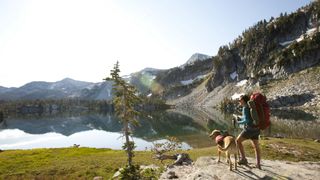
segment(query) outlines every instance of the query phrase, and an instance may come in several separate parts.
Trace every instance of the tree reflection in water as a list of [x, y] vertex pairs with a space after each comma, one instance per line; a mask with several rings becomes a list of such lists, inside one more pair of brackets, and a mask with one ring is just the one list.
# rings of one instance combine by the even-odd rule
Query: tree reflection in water
[[[229, 114], [223, 114], [214, 109], [188, 109], [184, 110], [176, 110], [162, 111], [151, 113], [143, 117], [139, 117], [140, 126], [135, 128], [133, 136], [140, 139], [150, 142], [164, 139], [168, 136], [173, 136], [193, 148], [213, 146], [213, 142], [208, 138], [208, 134], [214, 129], [226, 130], [230, 133], [236, 136], [240, 132], [240, 128], [234, 128], [232, 124], [232, 116]], [[121, 131], [122, 127], [116, 117], [112, 114], [96, 114], [76, 115], [68, 114], [70, 115], [46, 116], [9, 117], [4, 119], [0, 127], [0, 131], [7, 129], [18, 129], [26, 133], [35, 135], [36, 134], [57, 133], [66, 136], [70, 136], [75, 133], [93, 130], [99, 130], [117, 133]], [[320, 137], [320, 133], [318, 129], [320, 128], [319, 118], [309, 113], [298, 111], [299, 112], [286, 110], [285, 111], [273, 110], [271, 118], [271, 130], [267, 130], [262, 133], [272, 136], [276, 136], [280, 135], [285, 137], [302, 138], [316, 138]], [[107, 143], [101, 140], [101, 143]], [[309, 119], [302, 119], [304, 117]]]

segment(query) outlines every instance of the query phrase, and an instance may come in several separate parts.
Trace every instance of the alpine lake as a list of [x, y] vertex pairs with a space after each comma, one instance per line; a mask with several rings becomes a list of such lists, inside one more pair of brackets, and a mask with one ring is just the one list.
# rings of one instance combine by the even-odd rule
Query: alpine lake
[[[0, 125], [0, 149], [4, 150], [13, 149], [52, 148], [69, 147], [76, 145], [83, 147], [122, 149], [124, 139], [122, 135], [122, 125], [113, 113], [100, 114], [96, 113], [66, 113], [62, 114], [40, 115], [9, 116], [3, 120]], [[213, 109], [186, 109], [184, 110], [170, 110], [151, 113], [138, 118], [139, 126], [134, 127], [132, 139], [134, 140], [136, 146], [136, 150], [148, 150], [157, 142], [166, 142], [168, 137], [176, 137], [182, 144], [183, 149], [199, 148], [213, 146], [214, 144], [208, 135], [213, 129], [227, 130], [230, 133], [236, 136], [242, 129], [232, 124], [232, 114], [224, 114], [217, 110]], [[304, 111], [296, 110], [271, 110], [271, 127], [261, 132], [262, 135], [283, 138], [297, 138], [320, 139], [320, 118]]]

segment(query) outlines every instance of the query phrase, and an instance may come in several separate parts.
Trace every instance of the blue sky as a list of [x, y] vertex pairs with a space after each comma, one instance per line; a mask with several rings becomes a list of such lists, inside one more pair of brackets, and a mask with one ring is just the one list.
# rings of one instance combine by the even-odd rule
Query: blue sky
[[22, 1], [0, 0], [0, 57], [2, 68], [0, 72], [0, 86], [17, 87], [32, 81], [57, 81], [67, 77], [79, 80], [94, 82], [100, 82], [109, 72], [115, 62], [119, 60], [123, 76], [147, 67], [166, 69], [184, 64], [193, 53], [203, 53], [212, 56], [216, 54], [219, 47], [233, 41], [238, 36], [246, 29], [263, 19], [269, 20], [271, 16], [276, 17], [285, 12], [289, 13], [311, 2], [311, 0], [188, 0], [121, 0], [108, 1], [98, 0], [93, 1], [75, 0], [28, 0]]

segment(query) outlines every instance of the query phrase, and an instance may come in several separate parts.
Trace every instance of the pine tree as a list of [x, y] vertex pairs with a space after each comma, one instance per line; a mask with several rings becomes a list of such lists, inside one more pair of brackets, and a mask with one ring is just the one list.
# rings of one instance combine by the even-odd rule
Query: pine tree
[[123, 148], [126, 151], [128, 159], [128, 169], [134, 169], [133, 167], [132, 159], [134, 155], [133, 151], [135, 147], [134, 142], [129, 139], [132, 133], [132, 126], [138, 125], [138, 121], [134, 118], [140, 113], [135, 110], [136, 105], [142, 101], [137, 95], [137, 91], [135, 87], [125, 82], [120, 76], [119, 62], [117, 61], [110, 73], [110, 77], [105, 78], [104, 80], [111, 80], [114, 82], [113, 87], [114, 96], [113, 98], [113, 102], [115, 109], [116, 115], [119, 117], [123, 124], [123, 133], [125, 138], [125, 142]]

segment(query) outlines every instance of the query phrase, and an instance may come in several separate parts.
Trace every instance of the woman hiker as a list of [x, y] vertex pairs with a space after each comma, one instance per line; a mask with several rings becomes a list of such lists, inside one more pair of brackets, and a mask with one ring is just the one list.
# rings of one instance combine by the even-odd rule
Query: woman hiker
[[239, 124], [243, 124], [244, 126], [243, 130], [242, 131], [238, 136], [236, 140], [238, 148], [239, 148], [241, 158], [238, 163], [240, 165], [247, 165], [248, 163], [247, 159], [246, 158], [244, 148], [242, 144], [242, 142], [248, 139], [250, 139], [255, 152], [256, 160], [256, 167], [260, 169], [261, 169], [260, 160], [261, 157], [260, 154], [259, 140], [260, 130], [259, 128], [253, 127], [253, 121], [250, 114], [250, 108], [249, 108], [247, 103], [250, 99], [248, 95], [243, 95], [241, 96], [240, 97], [239, 102], [242, 107], [242, 115], [239, 121], [236, 122]]

